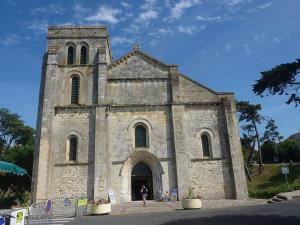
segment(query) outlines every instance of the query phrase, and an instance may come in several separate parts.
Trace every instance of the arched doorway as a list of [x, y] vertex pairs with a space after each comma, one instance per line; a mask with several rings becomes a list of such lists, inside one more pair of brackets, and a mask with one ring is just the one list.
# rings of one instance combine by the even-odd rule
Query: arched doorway
[[153, 200], [153, 180], [151, 168], [145, 163], [143, 162], [138, 162], [133, 168], [131, 174], [131, 189], [132, 201], [141, 200], [142, 200], [142, 196], [140, 192], [142, 186], [144, 183], [148, 190], [148, 195], [147, 199], [149, 200]]
[[132, 182], [131, 175], [133, 170], [136, 165], [142, 162], [149, 168], [152, 174], [152, 179], [150, 179], [152, 182], [152, 188], [150, 193], [152, 198], [154, 199], [158, 196], [160, 191], [163, 189], [162, 186], [162, 177], [164, 173], [162, 166], [160, 162], [156, 156], [152, 153], [143, 150], [139, 150], [132, 153], [125, 161], [122, 166], [120, 170], [120, 175], [122, 178], [122, 197], [123, 201], [131, 201], [132, 199]]

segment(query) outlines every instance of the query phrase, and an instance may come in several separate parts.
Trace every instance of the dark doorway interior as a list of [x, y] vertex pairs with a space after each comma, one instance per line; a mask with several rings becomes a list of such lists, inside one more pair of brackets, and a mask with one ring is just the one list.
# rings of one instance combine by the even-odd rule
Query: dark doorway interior
[[143, 162], [139, 162], [141, 163], [136, 164], [132, 170], [131, 177], [131, 185], [132, 201], [142, 200], [142, 196], [140, 192], [143, 183], [144, 184], [145, 184], [148, 190], [148, 194], [147, 199], [149, 200], [153, 200], [153, 183], [152, 172], [149, 166]]

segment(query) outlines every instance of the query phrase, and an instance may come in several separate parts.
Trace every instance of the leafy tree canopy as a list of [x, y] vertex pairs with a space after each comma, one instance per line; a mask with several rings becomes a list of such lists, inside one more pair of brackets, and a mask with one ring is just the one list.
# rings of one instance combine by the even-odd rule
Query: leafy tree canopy
[[249, 101], [240, 101], [238, 102], [237, 103], [237, 110], [239, 114], [239, 121], [251, 122], [254, 121], [258, 123], [260, 123], [260, 122], [262, 118], [260, 114], [259, 115], [259, 110], [261, 110], [262, 109], [260, 104], [250, 104]]
[[296, 76], [300, 74], [300, 59], [297, 59], [295, 62], [282, 64], [276, 66], [270, 70], [265, 71], [261, 72], [261, 78], [254, 83], [253, 88], [253, 92], [257, 95], [264, 96], [263, 93], [267, 93], [266, 95], [270, 94], [273, 95], [289, 95], [289, 98], [286, 103], [288, 104], [293, 103], [297, 106], [300, 102], [300, 98], [298, 95], [298, 91], [300, 87], [300, 82], [298, 81]]
[[29, 143], [27, 142], [33, 142], [32, 138], [34, 134], [34, 129], [24, 124], [25, 123], [21, 120], [19, 115], [15, 113], [13, 113], [9, 110], [4, 108], [0, 108], [0, 159], [4, 157], [5, 153], [9, 150], [10, 147], [17, 145], [25, 145]]

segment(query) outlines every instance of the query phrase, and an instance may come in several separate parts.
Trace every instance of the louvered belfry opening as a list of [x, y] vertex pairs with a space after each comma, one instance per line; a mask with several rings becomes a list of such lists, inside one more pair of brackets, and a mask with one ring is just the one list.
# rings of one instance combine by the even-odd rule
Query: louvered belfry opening
[[72, 79], [71, 95], [71, 104], [78, 104], [79, 102], [79, 78], [78, 76], [74, 76]]
[[77, 151], [78, 141], [76, 136], [71, 136], [69, 140], [70, 144], [69, 147], [70, 145], [69, 154], [69, 160], [72, 161], [76, 161], [77, 157]]
[[81, 48], [80, 57], [80, 64], [87, 64], [87, 47], [86, 46], [82, 46]]
[[70, 65], [74, 64], [74, 52], [75, 54], [74, 48], [75, 47], [72, 46], [68, 47], [67, 62], [68, 65]]

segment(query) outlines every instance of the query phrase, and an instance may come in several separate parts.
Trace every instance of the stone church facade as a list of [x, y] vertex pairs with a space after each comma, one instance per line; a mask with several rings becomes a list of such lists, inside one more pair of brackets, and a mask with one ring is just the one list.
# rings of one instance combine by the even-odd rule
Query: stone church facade
[[43, 62], [38, 117], [32, 191], [34, 201], [49, 199], [78, 197], [84, 195], [91, 199], [107, 196], [108, 192], [114, 192], [117, 202], [129, 201], [139, 199], [138, 187], [144, 182], [150, 190], [149, 197], [155, 199], [161, 191], [165, 192], [177, 188], [179, 199], [186, 195], [190, 187], [204, 199], [246, 199], [248, 195], [236, 116], [235, 100], [233, 93], [216, 92], [192, 80], [179, 72], [177, 65], [167, 65], [141, 51], [136, 44], [131, 52], [113, 62], [109, 41], [107, 28], [100, 26], [85, 26], [81, 27], [67, 26], [53, 26], [48, 29], [48, 43]]

